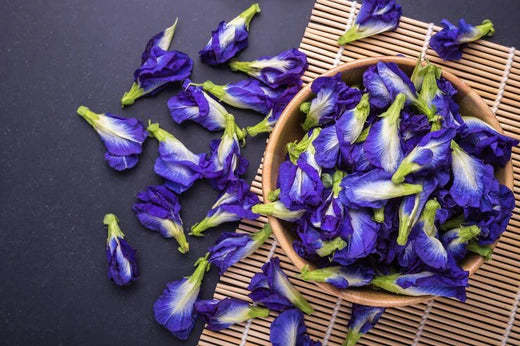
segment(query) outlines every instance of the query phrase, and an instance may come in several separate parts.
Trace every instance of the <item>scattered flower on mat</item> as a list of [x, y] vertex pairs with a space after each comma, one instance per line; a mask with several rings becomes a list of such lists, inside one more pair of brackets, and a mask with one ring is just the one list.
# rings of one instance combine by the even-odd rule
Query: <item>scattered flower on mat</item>
[[112, 280], [117, 286], [125, 286], [136, 280], [139, 276], [139, 272], [136, 260], [136, 251], [132, 249], [126, 240], [125, 237], [118, 224], [119, 220], [114, 214], [106, 214], [104, 218], [103, 223], [107, 226], [108, 234], [106, 248], [106, 252], [108, 263], [108, 278]]
[[378, 34], [383, 32], [396, 30], [399, 25], [400, 18], [402, 14], [401, 6], [394, 0], [365, 0], [358, 14], [354, 23], [347, 32], [338, 38], [338, 44], [343, 45], [361, 39]]
[[226, 298], [222, 300], [201, 300], [195, 303], [195, 309], [199, 315], [203, 318], [206, 324], [206, 328], [213, 331], [217, 331], [228, 328], [234, 324], [244, 322], [253, 318], [264, 317], [269, 316], [269, 309], [251, 305], [245, 301], [233, 298]]
[[232, 71], [240, 71], [260, 80], [271, 88], [277, 88], [281, 86], [299, 85], [301, 83], [300, 79], [307, 67], [307, 59], [305, 54], [295, 49], [289, 49], [275, 56], [269, 56], [261, 57], [256, 60], [248, 62], [242, 61], [232, 60], [229, 65]]
[[299, 309], [291, 308], [279, 314], [279, 316], [271, 323], [270, 332], [270, 341], [273, 346], [321, 346], [320, 342], [311, 340], [309, 336], [306, 334], [306, 327], [304, 323], [304, 315]]
[[297, 289], [291, 284], [286, 275], [280, 268], [280, 260], [277, 256], [262, 266], [262, 273], [258, 273], [252, 278], [248, 289], [252, 292], [248, 295], [253, 301], [261, 303], [272, 310], [278, 311], [282, 311], [294, 305], [306, 314], [311, 314], [314, 310]]
[[177, 19], [174, 24], [152, 38], [147, 44], [142, 56], [141, 66], [134, 71], [134, 82], [128, 92], [125, 92], [121, 100], [122, 107], [131, 105], [139, 98], [146, 95], [152, 95], [158, 92], [168, 83], [181, 81], [190, 76], [193, 66], [193, 62], [191, 58], [184, 53], [177, 51], [168, 51], [177, 23]]
[[200, 288], [205, 272], [209, 270], [209, 263], [206, 256], [199, 258], [195, 263], [195, 269], [191, 276], [183, 278], [181, 280], [169, 282], [166, 288], [161, 295], [156, 301], [153, 307], [154, 315], [156, 321], [167, 329], [180, 340], [186, 340], [194, 326], [196, 317], [195, 304], [199, 296]]
[[385, 308], [367, 306], [356, 304], [352, 304], [352, 308], [351, 315], [348, 325], [348, 332], [347, 337], [342, 346], [355, 346], [363, 334], [365, 334], [376, 325], [378, 321], [386, 310]]
[[461, 59], [463, 50], [467, 43], [475, 41], [485, 36], [492, 36], [495, 31], [493, 24], [490, 20], [484, 20], [481, 25], [473, 26], [467, 23], [464, 19], [460, 19], [458, 27], [444, 18], [441, 23], [444, 28], [433, 36], [430, 41], [430, 46], [443, 60], [457, 60]]
[[134, 167], [138, 161], [138, 155], [142, 150], [142, 144], [148, 135], [144, 125], [138, 120], [134, 118], [125, 118], [114, 114], [108, 113], [98, 114], [93, 112], [85, 106], [81, 106], [77, 109], [77, 113], [82, 117], [97, 131], [107, 150], [105, 159], [111, 168], [120, 171]]
[[223, 21], [219, 23], [217, 29], [213, 31], [210, 39], [206, 46], [198, 53], [202, 62], [211, 65], [218, 65], [226, 62], [232, 58], [242, 50], [246, 48], [248, 44], [248, 33], [251, 20], [255, 15], [261, 11], [260, 7], [256, 2], [235, 18], [227, 23]]
[[253, 220], [257, 219], [259, 215], [252, 212], [251, 207], [259, 202], [258, 196], [254, 193], [250, 191], [250, 187], [248, 183], [241, 179], [230, 181], [226, 187], [208, 212], [206, 217], [201, 221], [192, 226], [190, 235], [198, 236], [202, 236], [204, 231], [217, 226], [223, 223], [235, 221], [242, 219], [248, 219]]
[[186, 239], [183, 229], [183, 224], [179, 214], [181, 208], [177, 196], [162, 184], [157, 186], [150, 186], [137, 194], [138, 201], [134, 204], [133, 209], [142, 225], [151, 230], [159, 232], [164, 238], [174, 238], [179, 244], [178, 252], [185, 253], [189, 251], [189, 245]]

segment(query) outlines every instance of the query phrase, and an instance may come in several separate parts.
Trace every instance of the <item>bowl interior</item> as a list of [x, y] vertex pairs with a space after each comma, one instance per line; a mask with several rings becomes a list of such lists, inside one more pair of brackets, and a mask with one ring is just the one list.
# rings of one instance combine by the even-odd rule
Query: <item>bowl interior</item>
[[[276, 188], [279, 166], [286, 158], [286, 144], [302, 138], [304, 133], [300, 125], [305, 120], [305, 115], [298, 109], [301, 103], [310, 100], [313, 96], [308, 84], [295, 97], [286, 108], [282, 114], [270, 137], [266, 150], [263, 167], [263, 194], [266, 201], [268, 193]], [[402, 306], [424, 302], [434, 297], [431, 296], [420, 296], [416, 297], [399, 295], [367, 288], [352, 288], [340, 290], [328, 284], [315, 283], [329, 293], [351, 302], [369, 306], [388, 307]], [[477, 117], [485, 121], [501, 132], [503, 132], [496, 118], [487, 105], [474, 91], [458, 78], [451, 73], [443, 71], [443, 77], [450, 81], [458, 91], [456, 98], [462, 114]], [[344, 81], [350, 86], [362, 84], [362, 75], [367, 68], [381, 60], [387, 62], [395, 62], [406, 74], [411, 75], [415, 64], [415, 60], [401, 57], [378, 57], [359, 60], [339, 66], [327, 72], [322, 76], [331, 76], [340, 72]], [[312, 264], [298, 255], [292, 247], [292, 243], [297, 237], [292, 223], [283, 221], [273, 217], [268, 218], [278, 242], [299, 271], [306, 264], [313, 268]], [[496, 169], [495, 174], [500, 182], [512, 189], [513, 183], [512, 165], [510, 161], [505, 168]], [[482, 257], [471, 253], [463, 261], [461, 265], [472, 274], [482, 265], [483, 261]]]

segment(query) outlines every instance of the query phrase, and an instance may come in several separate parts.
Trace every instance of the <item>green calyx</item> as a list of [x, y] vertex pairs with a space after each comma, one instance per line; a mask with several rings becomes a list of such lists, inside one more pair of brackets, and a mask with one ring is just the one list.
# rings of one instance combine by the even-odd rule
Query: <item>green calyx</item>
[[275, 190], [269, 192], [267, 197], [268, 201], [273, 202], [279, 199], [280, 190], [279, 188]]
[[305, 151], [318, 136], [320, 132], [319, 129], [314, 129], [309, 137], [309, 133], [305, 134], [305, 136], [299, 141], [295, 141], [287, 144], [287, 149], [291, 163], [295, 164], [300, 155]]
[[252, 237], [253, 241], [259, 245], [257, 246], [260, 246], [269, 238], [272, 233], [272, 229], [270, 225], [267, 222], [261, 230], [255, 233]]
[[422, 227], [428, 236], [434, 236], [436, 231], [434, 223], [435, 223], [435, 219], [437, 211], [441, 207], [439, 203], [436, 199], [432, 199], [427, 201], [421, 214], [419, 220], [423, 222], [424, 226]]
[[167, 219], [163, 221], [163, 225], [167, 230], [169, 235], [171, 235], [177, 242], [179, 244], [178, 251], [184, 254], [188, 252], [189, 250], [189, 244], [186, 239], [182, 226], [173, 222], [173, 221]]
[[395, 280], [401, 275], [398, 273], [394, 274], [380, 276], [376, 276], [371, 282], [371, 284], [375, 286], [390, 292], [397, 293], [402, 293], [402, 291], [403, 290], [399, 289], [399, 286], [395, 284]]
[[344, 45], [346, 44], [357, 40], [363, 38], [363, 35], [360, 34], [358, 30], [359, 30], [359, 25], [357, 24], [353, 24], [350, 29], [341, 36], [339, 37], [337, 41], [339, 45]]
[[338, 237], [332, 240], [328, 241], [323, 241], [322, 244], [321, 248], [320, 248], [315, 252], [321, 257], [325, 257], [331, 255], [334, 251], [338, 250], [342, 250], [347, 244], [342, 238]]
[[418, 209], [419, 197], [417, 194], [414, 201], [414, 207], [409, 215], [403, 211], [401, 206], [399, 210], [399, 225], [397, 241], [398, 244], [403, 246], [406, 245], [410, 233], [415, 221], [416, 221]]
[[95, 127], [95, 123], [99, 120], [100, 116], [100, 114], [95, 113], [91, 111], [88, 107], [84, 106], [79, 106], [77, 109], [77, 114], [84, 118], [91, 126]]
[[441, 70], [439, 67], [432, 65], [427, 65], [424, 70], [424, 76], [422, 85], [421, 90], [419, 94], [419, 99], [423, 101], [427, 106], [428, 104], [428, 109], [431, 109], [430, 113], [436, 111], [435, 107], [431, 103], [433, 99], [440, 91], [438, 87], [437, 81], [441, 75]]
[[483, 20], [481, 25], [476, 26], [474, 31], [458, 37], [458, 42], [461, 43], [466, 43], [475, 41], [485, 36], [493, 36], [495, 32], [494, 24], [493, 24], [491, 20], [487, 19]]
[[301, 271], [300, 278], [306, 281], [322, 282], [326, 282], [328, 278], [336, 274], [340, 271], [341, 267], [337, 266], [332, 267], [328, 267], [312, 270], [309, 269], [309, 265], [305, 265]]
[[249, 30], [250, 23], [252, 19], [256, 14], [261, 12], [261, 9], [258, 3], [254, 3], [254, 4], [240, 14], [237, 18], [241, 18], [245, 23], [247, 30]]
[[476, 238], [480, 233], [481, 232], [481, 228], [476, 225], [473, 225], [469, 226], [462, 226], [460, 227], [458, 232], [459, 236], [458, 237], [460, 242], [467, 242], [472, 239]]
[[202, 86], [203, 90], [211, 94], [220, 100], [222, 100], [226, 95], [225, 86], [221, 85], [217, 85], [212, 82], [208, 80], [203, 83], [202, 82]]
[[200, 237], [203, 236], [203, 232], [208, 229], [217, 226], [214, 221], [211, 217], [209, 218], [207, 217], [195, 224], [191, 227], [191, 233], [190, 231], [189, 235]]
[[403, 159], [395, 173], [393, 175], [391, 179], [393, 183], [398, 184], [404, 182], [406, 176], [421, 169], [421, 166], [415, 163], [410, 161], [410, 155], [409, 155]]
[[159, 142], [164, 142], [169, 138], [176, 138], [172, 134], [161, 128], [160, 129], [159, 123], [151, 123], [151, 121], [149, 121], [149, 126], [148, 124], [147, 131], [149, 132], [149, 136], [156, 138]]
[[428, 66], [430, 65], [428, 61], [426, 59], [426, 64], [423, 64], [423, 61], [421, 56], [419, 56], [416, 62], [414, 69], [410, 78], [416, 90], [421, 90], [422, 85], [424, 77], [425, 74]]
[[379, 116], [383, 118], [388, 117], [392, 124], [398, 121], [400, 117], [401, 111], [403, 109], [406, 99], [406, 95], [402, 93], [399, 93], [396, 97], [394, 101], [391, 105], [386, 111]]
[[360, 121], [365, 122], [370, 112], [369, 93], [364, 93], [366, 94], [363, 94], [359, 103], [358, 104], [355, 108], [354, 112], [354, 116]]
[[344, 171], [336, 170], [332, 178], [332, 189], [333, 195], [336, 199], [338, 197], [341, 190], [342, 190], [341, 183], [346, 174]]
[[302, 103], [299, 108], [302, 113], [308, 114], [310, 110], [311, 104], [311, 102], [309, 101]]
[[249, 310], [248, 315], [249, 319], [253, 318], [264, 317], [268, 317], [269, 315], [270, 310], [268, 308], [264, 308], [256, 306], [249, 306]]
[[383, 223], [385, 220], [384, 207], [382, 207], [380, 208], [374, 209], [373, 220], [379, 223]]
[[264, 204], [258, 204], [252, 207], [251, 211], [257, 214], [260, 214], [268, 216], [273, 216], [285, 220], [292, 220], [300, 217], [304, 214], [305, 210], [298, 210], [294, 211], [287, 209], [280, 201], [277, 201]]
[[119, 220], [116, 216], [115, 214], [109, 213], [104, 216], [103, 223], [107, 226], [108, 232], [107, 242], [112, 238], [117, 238], [115, 237], [124, 238], [124, 235], [118, 224]]
[[352, 346], [356, 345], [360, 338], [361, 338], [362, 334], [353, 330], [354, 329], [349, 329], [347, 336], [345, 340], [342, 344], [342, 346]]
[[190, 277], [188, 277], [188, 281], [198, 286], [200, 286], [201, 283], [204, 277], [204, 275], [210, 268], [210, 264], [208, 260], [209, 254], [210, 253], [205, 253], [207, 254], [203, 257], [198, 258], [194, 264], [195, 269], [196, 268]]
[[441, 230], [449, 230], [460, 227], [465, 221], [465, 218], [463, 214], [461, 214], [453, 218], [448, 220], [443, 224], [440, 227]]
[[245, 129], [240, 129], [236, 123], [233, 115], [229, 113], [225, 115], [226, 120], [225, 123], [225, 127], [223, 137], [228, 136], [228, 137], [232, 137], [236, 136], [237, 140], [241, 141], [241, 146], [245, 145], [245, 139], [247, 136], [247, 130]]
[[269, 133], [272, 131], [272, 127], [269, 121], [270, 114], [268, 114], [263, 120], [253, 126], [246, 127], [246, 131], [249, 136], [253, 137], [261, 133]]
[[145, 94], [144, 89], [138, 86], [138, 84], [134, 82], [131, 87], [131, 89], [127, 92], [125, 92], [121, 99], [121, 103], [123, 108], [126, 106], [132, 105], [135, 101], [138, 98], [144, 95]]
[[234, 59], [230, 61], [229, 66], [231, 70], [235, 72], [238, 71], [243, 72], [247, 74], [249, 74], [251, 67], [252, 62], [240, 61]]
[[490, 261], [492, 258], [493, 250], [491, 246], [489, 245], [481, 245], [474, 239], [473, 239], [468, 242], [467, 247], [466, 247], [468, 251], [475, 253], [483, 257], [486, 261]]

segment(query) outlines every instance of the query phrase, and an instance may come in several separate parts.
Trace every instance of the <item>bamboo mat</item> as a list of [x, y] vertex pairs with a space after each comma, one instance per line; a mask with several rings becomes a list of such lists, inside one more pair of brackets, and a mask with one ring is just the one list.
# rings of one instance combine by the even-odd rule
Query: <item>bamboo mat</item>
[[[513, 148], [516, 208], [509, 225], [495, 250], [492, 261], [485, 264], [470, 280], [466, 303], [443, 298], [433, 300], [426, 304], [387, 309], [377, 326], [360, 340], [359, 345], [520, 345], [520, 300], [520, 148]], [[367, 57], [399, 54], [414, 58], [421, 55], [461, 78], [477, 92], [495, 113], [507, 135], [520, 140], [520, 55], [512, 48], [499, 45], [484, 40], [471, 44], [465, 49], [463, 59], [457, 62], [444, 62], [427, 46], [431, 35], [441, 29], [431, 23], [426, 23], [403, 17], [397, 31], [380, 35], [349, 44], [344, 48], [337, 45], [336, 40], [349, 26], [360, 7], [359, 3], [343, 0], [317, 0], [299, 48], [308, 55], [309, 67], [302, 80], [307, 83], [336, 65]], [[322, 341], [323, 345], [340, 345], [346, 336], [351, 307], [350, 303], [324, 293], [314, 284], [304, 282], [297, 277], [298, 273], [278, 245], [275, 239], [271, 238], [254, 254], [232, 267], [221, 277], [214, 294], [215, 298], [235, 297], [249, 301], [247, 287], [252, 276], [259, 271], [262, 265], [274, 255], [280, 258], [282, 267], [292, 282], [304, 295], [316, 310], [313, 315], [305, 317], [308, 334], [314, 339]], [[216, 333], [205, 329], [200, 339], [199, 345], [269, 345], [269, 326], [276, 315], [272, 314], [269, 318], [253, 320]], [[236, 232], [257, 232], [268, 219], [262, 217], [256, 221], [242, 221]], [[252, 190], [261, 197], [261, 182], [262, 166], [252, 184]]]

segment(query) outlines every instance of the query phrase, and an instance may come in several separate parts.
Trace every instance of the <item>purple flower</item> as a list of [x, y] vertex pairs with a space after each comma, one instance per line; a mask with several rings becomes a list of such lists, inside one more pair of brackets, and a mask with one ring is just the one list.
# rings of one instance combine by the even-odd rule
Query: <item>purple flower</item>
[[467, 153], [478, 157], [486, 163], [503, 167], [507, 164], [511, 157], [512, 146], [518, 146], [519, 140], [504, 135], [496, 131], [494, 128], [478, 118], [467, 116], [461, 117], [466, 125], [460, 137], [459, 144]]
[[347, 346], [352, 346], [356, 344], [363, 334], [365, 334], [376, 325], [378, 321], [386, 310], [385, 308], [367, 306], [356, 304], [352, 304], [352, 308], [351, 317], [348, 324], [349, 331], [348, 332], [347, 337], [343, 344]]
[[240, 155], [240, 149], [239, 140], [245, 136], [245, 131], [239, 129], [235, 122], [234, 117], [230, 114], [226, 115], [225, 129], [221, 139], [211, 141], [210, 146], [211, 152], [207, 165], [204, 170], [204, 177], [209, 179], [211, 184], [216, 190], [221, 191], [225, 188], [230, 181], [236, 180], [247, 171], [248, 163], [247, 159]]
[[177, 51], [167, 51], [172, 40], [177, 22], [177, 19], [174, 24], [150, 39], [142, 55], [141, 65], [134, 73], [134, 82], [130, 90], [124, 94], [121, 100], [122, 106], [132, 105], [137, 98], [147, 95], [153, 95], [162, 89], [167, 83], [180, 81], [190, 76], [193, 66], [193, 62], [189, 56], [184, 53]]
[[356, 287], [365, 286], [369, 284], [374, 276], [374, 270], [366, 265], [340, 266], [330, 266], [314, 270], [310, 270], [307, 264], [302, 270], [300, 276], [304, 281], [325, 282], [331, 284], [336, 287], [342, 289], [350, 287]]
[[453, 257], [455, 261], [459, 261], [465, 257], [467, 250], [467, 246], [470, 240], [474, 239], [480, 234], [481, 230], [478, 226], [474, 225], [469, 226], [462, 226], [452, 229], [448, 231], [442, 235], [442, 241], [449, 255]]
[[223, 223], [237, 221], [243, 218], [253, 220], [257, 219], [259, 215], [254, 213], [250, 210], [252, 206], [259, 203], [258, 195], [250, 191], [250, 187], [248, 183], [241, 179], [230, 181], [223, 192], [220, 195], [203, 220], [192, 226], [190, 235], [198, 236], [202, 236], [202, 232], [210, 228], [215, 227]]
[[211, 37], [205, 48], [202, 49], [199, 53], [201, 61], [209, 65], [218, 65], [226, 62], [235, 56], [240, 51], [247, 47], [248, 43], [248, 33], [250, 22], [255, 15], [261, 11], [260, 6], [256, 3], [255, 3], [235, 18], [228, 23], [224, 21], [220, 22], [216, 30], [212, 31]]
[[327, 198], [318, 205], [318, 207], [313, 210], [311, 215], [310, 220], [314, 227], [316, 227], [328, 232], [333, 233], [338, 230], [343, 220], [345, 212], [342, 204], [339, 199], [339, 194], [341, 190], [340, 184], [346, 173], [338, 170], [334, 174], [332, 180], [332, 185], [330, 193]]
[[195, 304], [199, 296], [200, 288], [205, 273], [209, 268], [209, 263], [206, 258], [200, 258], [194, 263], [196, 268], [191, 276], [183, 278], [178, 281], [169, 282], [166, 288], [154, 304], [153, 308], [155, 319], [158, 323], [162, 325], [180, 340], [186, 340], [194, 326], [196, 317]]
[[354, 25], [344, 34], [338, 38], [338, 44], [344, 45], [350, 42], [378, 34], [383, 32], [397, 30], [402, 12], [401, 6], [394, 0], [365, 0], [356, 18]]
[[104, 218], [103, 223], [108, 227], [108, 234], [106, 248], [106, 252], [108, 263], [108, 278], [112, 280], [117, 286], [125, 286], [136, 280], [139, 276], [139, 272], [135, 256], [136, 250], [132, 249], [124, 237], [124, 235], [118, 224], [119, 220], [114, 214], [106, 214]]
[[321, 346], [321, 343], [312, 341], [306, 333], [306, 327], [304, 323], [304, 316], [302, 312], [295, 308], [291, 308], [281, 313], [272, 323], [270, 329], [270, 341], [273, 346]]
[[239, 261], [253, 253], [260, 248], [267, 238], [269, 238], [272, 232], [271, 228], [269, 224], [265, 224], [263, 229], [253, 234], [224, 232], [217, 240], [214, 246], [208, 249], [209, 254], [209, 262], [219, 267], [220, 275], [223, 275], [225, 271]]
[[253, 301], [261, 303], [272, 310], [278, 311], [282, 311], [294, 305], [307, 314], [311, 314], [314, 310], [297, 289], [291, 284], [286, 275], [280, 268], [280, 261], [278, 257], [274, 257], [262, 266], [262, 273], [258, 273], [254, 275], [248, 288], [252, 292], [248, 295]]
[[139, 192], [137, 196], [138, 201], [134, 204], [133, 209], [142, 225], [151, 230], [159, 232], [164, 238], [175, 238], [179, 245], [178, 249], [181, 253], [185, 253], [189, 251], [189, 245], [186, 239], [183, 229], [183, 224], [179, 214], [181, 207], [176, 195], [163, 185], [147, 187], [144, 191]]
[[401, 145], [404, 155], [408, 155], [428, 132], [432, 129], [428, 119], [425, 115], [420, 114], [418, 115], [414, 115], [404, 110], [401, 114], [400, 128], [401, 138]]
[[205, 93], [201, 87], [191, 83], [191, 80], [187, 79], [183, 82], [183, 91], [169, 99], [168, 106], [172, 119], [179, 124], [187, 120], [194, 121], [210, 131], [219, 131], [224, 129], [226, 120], [227, 110], [214, 99]]
[[[320, 257], [327, 257], [334, 253], [335, 251], [343, 249], [347, 245], [346, 241], [336, 234], [328, 235], [313, 228], [304, 221], [297, 229], [299, 240], [294, 240], [293, 247], [301, 250], [305, 256], [301, 257], [316, 257], [313, 255], [317, 255]], [[342, 225], [338, 233], [340, 233], [344, 226], [350, 227], [350, 225]]]
[[363, 84], [370, 96], [369, 101], [371, 106], [377, 109], [383, 109], [387, 107], [392, 101], [392, 97], [389, 91], [378, 72], [377, 66], [373, 65], [368, 68], [363, 74]]
[[459, 28], [445, 19], [440, 22], [444, 28], [430, 39], [430, 46], [443, 60], [457, 60], [461, 59], [463, 50], [467, 43], [475, 41], [485, 36], [492, 36], [495, 31], [493, 24], [490, 20], [484, 20], [481, 25], [475, 27], [469, 24], [463, 19], [459, 19]]
[[159, 142], [159, 157], [155, 160], [154, 170], [156, 174], [166, 179], [165, 185], [170, 189], [179, 194], [186, 190], [197, 180], [202, 177], [202, 171], [206, 164], [206, 154], [195, 154], [185, 147], [183, 143], [170, 133], [160, 128], [158, 123], [148, 125], [148, 130], [151, 136], [155, 137]]
[[98, 133], [106, 148], [105, 159], [111, 168], [120, 171], [134, 167], [138, 161], [138, 155], [142, 150], [142, 144], [146, 139], [148, 134], [143, 124], [138, 120], [134, 118], [126, 118], [109, 113], [98, 114], [93, 112], [88, 108], [84, 106], [80, 106], [77, 110], [78, 115], [84, 118]]
[[292, 85], [296, 85], [300, 83], [300, 79], [307, 67], [307, 59], [305, 54], [295, 49], [289, 49], [275, 56], [265, 56], [253, 61], [247, 62], [232, 60], [229, 65], [232, 71], [240, 71], [260, 80], [271, 88], [277, 88], [281, 86]]
[[207, 324], [206, 328], [213, 331], [219, 331], [228, 328], [234, 324], [244, 322], [250, 319], [260, 317], [267, 317], [269, 314], [269, 309], [253, 306], [244, 301], [233, 298], [226, 298], [222, 300], [202, 300], [195, 303], [195, 309]]
[[302, 104], [300, 108], [303, 112], [307, 114], [305, 121], [302, 125], [303, 129], [306, 131], [319, 125], [324, 125], [332, 122], [347, 110], [353, 109], [359, 104], [362, 95], [361, 91], [355, 88], [349, 88], [342, 80], [340, 72], [334, 76], [330, 77], [320, 77], [314, 80], [310, 88], [316, 96], [309, 102]]

